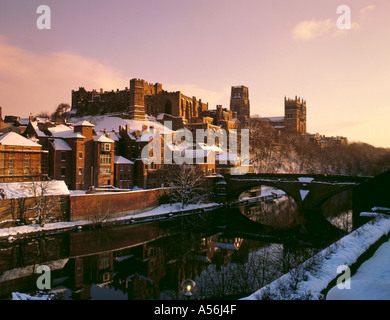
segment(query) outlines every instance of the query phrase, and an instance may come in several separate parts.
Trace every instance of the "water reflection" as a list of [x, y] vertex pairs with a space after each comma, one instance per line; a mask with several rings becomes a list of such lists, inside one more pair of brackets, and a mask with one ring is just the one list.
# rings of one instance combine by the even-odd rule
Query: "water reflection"
[[[130, 225], [79, 232], [72, 232], [27, 240], [19, 240], [12, 244], [0, 242], [0, 299], [9, 299], [13, 291], [33, 294], [37, 292], [36, 282], [39, 275], [34, 272], [38, 266], [44, 264], [51, 268], [51, 292], [55, 293], [57, 299], [116, 299], [144, 300], [151, 299], [185, 299], [180, 290], [180, 285], [184, 279], [194, 279], [198, 288], [191, 299], [213, 299], [236, 298], [247, 296], [302, 263], [322, 248], [314, 246], [298, 244], [287, 239], [274, 243], [245, 235], [241, 232], [235, 233], [231, 226], [240, 224], [234, 221], [223, 226], [218, 214], [211, 213], [201, 215], [139, 225]], [[269, 210], [280, 210], [276, 213], [282, 215], [280, 206], [289, 207], [279, 201], [267, 205]], [[249, 210], [253, 219], [256, 215], [252, 206], [243, 210]], [[265, 223], [264, 214], [257, 217], [261, 223]], [[262, 208], [263, 203], [256, 206]]]

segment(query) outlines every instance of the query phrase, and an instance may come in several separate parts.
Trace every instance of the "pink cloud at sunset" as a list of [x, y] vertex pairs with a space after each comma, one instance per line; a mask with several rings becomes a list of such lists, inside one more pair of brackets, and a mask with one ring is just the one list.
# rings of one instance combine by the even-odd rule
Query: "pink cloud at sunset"
[[97, 89], [104, 88], [121, 88], [128, 82], [128, 78], [123, 78], [117, 69], [103, 64], [93, 59], [87, 58], [68, 52], [51, 52], [41, 55], [10, 45], [5, 37], [1, 35], [0, 40], [0, 95], [2, 99], [1, 104], [3, 108], [3, 113], [14, 114], [27, 117], [30, 112], [46, 111], [51, 113], [60, 102], [70, 103], [72, 89], [76, 89], [80, 86]]

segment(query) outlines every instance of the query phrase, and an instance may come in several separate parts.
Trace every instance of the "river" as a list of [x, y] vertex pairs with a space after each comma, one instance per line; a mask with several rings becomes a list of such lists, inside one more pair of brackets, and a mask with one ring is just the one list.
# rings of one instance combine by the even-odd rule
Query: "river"
[[[299, 265], [334, 240], [317, 241], [319, 237], [310, 235], [303, 225], [292, 199], [285, 197], [269, 202], [262, 202], [224, 212], [213, 212], [168, 220], [141, 224], [99, 228], [85, 231], [75, 231], [19, 240], [12, 243], [0, 242], [0, 299], [10, 299], [13, 292], [25, 293], [30, 295], [49, 294], [53, 299], [70, 300], [102, 299], [107, 300], [188, 299], [181, 293], [181, 283], [186, 279], [194, 279], [196, 286], [192, 299], [236, 299], [247, 296]], [[330, 222], [346, 232], [350, 231], [349, 195], [343, 195], [324, 204], [324, 213]], [[41, 291], [36, 286], [42, 274], [35, 272], [41, 264], [50, 267], [48, 289]], [[258, 195], [260, 191], [255, 190], [248, 196]], [[278, 233], [269, 232], [270, 228]]]

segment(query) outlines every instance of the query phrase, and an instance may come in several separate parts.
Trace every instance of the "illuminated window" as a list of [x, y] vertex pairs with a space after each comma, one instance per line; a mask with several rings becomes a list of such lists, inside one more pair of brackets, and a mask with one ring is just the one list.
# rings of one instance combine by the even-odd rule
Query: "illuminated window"
[[110, 151], [111, 145], [108, 143], [104, 143], [102, 146], [102, 150], [105, 151]]
[[101, 155], [100, 158], [100, 164], [104, 165], [111, 164], [111, 155]]

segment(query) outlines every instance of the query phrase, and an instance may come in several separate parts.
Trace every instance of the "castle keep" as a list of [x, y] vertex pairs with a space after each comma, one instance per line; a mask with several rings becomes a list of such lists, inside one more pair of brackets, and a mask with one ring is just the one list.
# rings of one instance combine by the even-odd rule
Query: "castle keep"
[[72, 91], [72, 112], [78, 116], [82, 116], [88, 114], [92, 115], [110, 113], [128, 113], [130, 118], [134, 120], [145, 120], [147, 115], [156, 117], [160, 114], [166, 114], [183, 119], [184, 124], [202, 122], [202, 113], [208, 109], [208, 104], [203, 102], [195, 97], [191, 97], [184, 95], [181, 91], [173, 92], [164, 91], [162, 85], [158, 83], [152, 84], [140, 79], [130, 79], [130, 88], [120, 91], [121, 90], [107, 92], [102, 89], [98, 92], [95, 90], [88, 92], [81, 86], [78, 91]]

